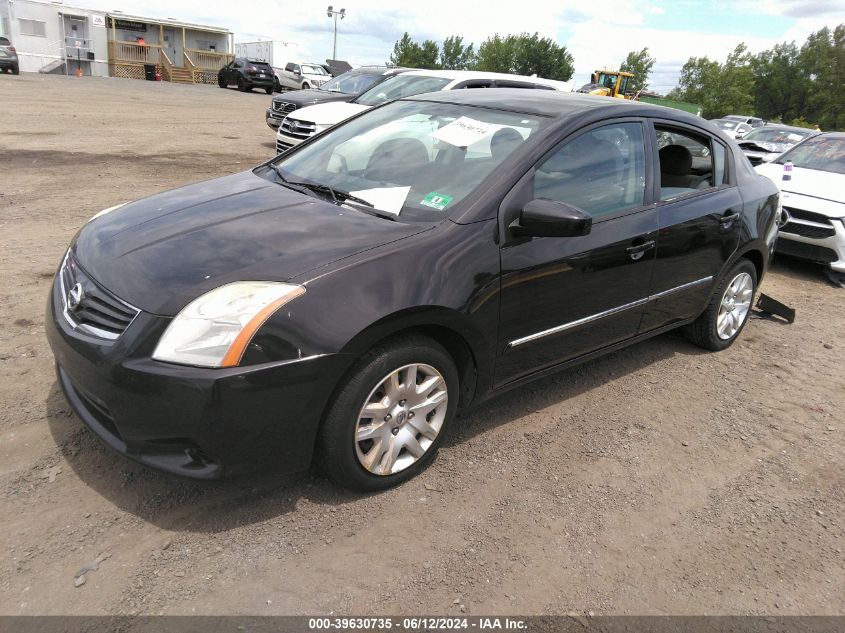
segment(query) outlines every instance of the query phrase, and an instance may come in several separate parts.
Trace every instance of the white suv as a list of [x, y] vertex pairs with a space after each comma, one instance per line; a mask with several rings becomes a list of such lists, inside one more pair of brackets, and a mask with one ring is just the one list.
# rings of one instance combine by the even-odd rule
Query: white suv
[[282, 121], [277, 134], [276, 153], [281, 153], [309, 138], [359, 113], [382, 103], [422, 93], [468, 88], [519, 88], [570, 91], [572, 87], [569, 83], [533, 77], [488, 72], [419, 70], [406, 72], [383, 82], [349, 102], [336, 102], [319, 104], [297, 110]]
[[332, 75], [327, 72], [320, 64], [314, 63], [304, 63], [292, 62], [286, 64], [285, 69], [274, 68], [276, 79], [276, 91], [291, 89], [295, 90], [302, 89], [317, 88], [332, 78]]

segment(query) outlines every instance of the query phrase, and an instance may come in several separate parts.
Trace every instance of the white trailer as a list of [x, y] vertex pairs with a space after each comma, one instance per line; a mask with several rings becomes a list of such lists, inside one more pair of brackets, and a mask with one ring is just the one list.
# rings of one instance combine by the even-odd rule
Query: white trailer
[[284, 68], [285, 64], [299, 58], [299, 48], [297, 44], [293, 42], [281, 41], [257, 41], [253, 42], [244, 42], [235, 44], [235, 56], [265, 61], [274, 67], [280, 68]]

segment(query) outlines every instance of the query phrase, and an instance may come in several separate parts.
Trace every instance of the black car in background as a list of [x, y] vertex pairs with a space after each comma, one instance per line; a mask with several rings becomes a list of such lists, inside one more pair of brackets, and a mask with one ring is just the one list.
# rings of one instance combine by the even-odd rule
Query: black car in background
[[272, 94], [274, 89], [275, 75], [273, 70], [267, 62], [245, 58], [237, 58], [218, 71], [218, 84], [221, 88], [225, 88], [233, 84], [237, 85], [238, 89], [244, 92], [250, 91], [254, 88], [264, 89], [267, 94]]
[[273, 97], [271, 104], [266, 111], [266, 122], [269, 127], [276, 130], [287, 115], [297, 109], [321, 103], [336, 101], [350, 101], [367, 90], [393, 76], [407, 70], [403, 68], [373, 67], [360, 67], [346, 72], [330, 80], [317, 89], [310, 89], [288, 92]]
[[[108, 446], [146, 465], [190, 477], [214, 478], [271, 465], [290, 472], [310, 466], [313, 455], [340, 484], [364, 490], [384, 489], [410, 478], [430, 461], [457, 412], [509, 389], [524, 388], [529, 381], [680, 326], [694, 344], [710, 350], [727, 349], [742, 331], [774, 248], [780, 204], [776, 184], [756, 173], [731, 140], [699, 117], [653, 105], [544, 90], [469, 89], [420, 95], [376, 107], [310, 139], [256, 169], [176, 189], [99, 213], [77, 233], [59, 267], [47, 305], [46, 331], [56, 362], [59, 383], [75, 412]], [[661, 132], [708, 146], [709, 169], [692, 171], [692, 154], [683, 142], [656, 147]]]
[[16, 50], [7, 37], [0, 37], [0, 71], [4, 72], [11, 71], [14, 75], [19, 75], [19, 62]]

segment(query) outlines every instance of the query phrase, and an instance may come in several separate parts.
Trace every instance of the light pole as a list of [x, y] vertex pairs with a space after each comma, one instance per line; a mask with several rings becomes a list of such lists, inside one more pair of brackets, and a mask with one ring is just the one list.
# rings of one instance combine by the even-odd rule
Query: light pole
[[345, 9], [341, 8], [339, 11], [335, 11], [332, 5], [329, 5], [327, 9], [327, 17], [331, 18], [334, 17], [334, 34], [333, 53], [332, 60], [336, 59], [337, 30], [337, 19], [339, 15], [341, 20], [345, 18]]

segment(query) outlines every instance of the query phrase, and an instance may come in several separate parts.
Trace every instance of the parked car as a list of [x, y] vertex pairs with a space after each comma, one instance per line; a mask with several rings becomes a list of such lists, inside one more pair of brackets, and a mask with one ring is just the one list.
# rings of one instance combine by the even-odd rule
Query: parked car
[[[523, 388], [531, 380], [680, 326], [698, 346], [717, 351], [729, 347], [744, 328], [776, 238], [779, 188], [754, 172], [732, 142], [693, 115], [656, 106], [553, 91], [500, 89], [439, 92], [391, 102], [348, 121], [251, 170], [181, 188], [100, 212], [78, 231], [61, 262], [48, 301], [46, 327], [61, 387], [72, 407], [93, 432], [113, 449], [148, 466], [190, 477], [214, 478], [271, 465], [289, 471], [307, 468], [314, 456], [340, 484], [364, 490], [384, 489], [412, 477], [431, 460], [457, 412], [511, 388]], [[714, 158], [704, 187], [698, 175], [685, 174], [690, 153], [678, 144], [656, 150], [655, 129], [705, 140]]]
[[721, 119], [734, 120], [739, 121], [748, 125], [754, 128], [760, 127], [766, 125], [766, 121], [758, 117], [754, 117], [746, 115], [726, 115]]
[[246, 58], [237, 58], [218, 71], [218, 84], [221, 88], [225, 88], [233, 84], [237, 85], [238, 89], [244, 92], [250, 91], [254, 88], [264, 89], [267, 94], [273, 94], [274, 74], [269, 64], [263, 61]]
[[319, 87], [332, 78], [331, 74], [320, 64], [316, 63], [304, 63], [293, 62], [285, 64], [284, 69], [274, 68], [275, 83], [274, 87], [277, 92], [284, 90], [290, 90], [309, 89], [313, 87]]
[[724, 133], [730, 137], [735, 139], [739, 139], [752, 130], [752, 126], [737, 119], [732, 119], [724, 118], [710, 121], [715, 125]]
[[408, 70], [401, 68], [373, 67], [362, 67], [344, 73], [328, 81], [317, 89], [294, 91], [289, 91], [273, 97], [270, 107], [266, 110], [265, 117], [267, 125], [275, 131], [286, 116], [297, 109], [316, 104], [334, 101], [350, 101], [367, 90], [393, 76]]
[[753, 165], [757, 165], [763, 162], [769, 162], [802, 140], [817, 133], [810, 129], [777, 124], [769, 124], [753, 129], [745, 135], [738, 143], [743, 152]]
[[9, 39], [5, 37], [0, 37], [0, 71], [6, 72], [9, 71], [16, 75], [19, 75], [19, 62], [16, 50]]
[[[777, 252], [827, 265], [837, 272], [845, 273], [845, 132], [830, 132], [812, 135], [769, 163], [764, 163], [756, 167], [758, 172], [772, 179], [782, 190], [783, 218], [777, 242]], [[791, 163], [791, 169], [788, 173], [784, 168], [787, 163]]]
[[407, 71], [398, 77], [393, 77], [371, 88], [351, 101], [325, 103], [298, 110], [295, 115], [288, 115], [279, 126], [276, 143], [278, 153], [283, 152], [313, 135], [372, 107], [393, 100], [421, 93], [469, 88], [526, 88], [570, 91], [570, 84], [552, 80], [508, 74], [470, 71], [426, 70]]

